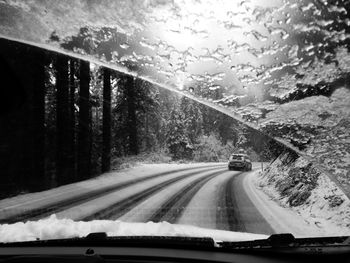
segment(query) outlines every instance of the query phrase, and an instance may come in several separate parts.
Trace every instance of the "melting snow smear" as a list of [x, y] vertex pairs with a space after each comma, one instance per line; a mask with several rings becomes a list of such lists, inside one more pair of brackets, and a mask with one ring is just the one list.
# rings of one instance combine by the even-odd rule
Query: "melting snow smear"
[[[334, 175], [349, 197], [350, 193], [349, 178], [349, 123], [349, 102], [341, 105], [342, 109], [315, 109], [315, 105], [331, 96], [330, 91], [347, 85], [350, 72], [349, 34], [348, 1], [331, 2], [323, 1], [317, 4], [291, 0], [259, 1], [182, 1], [140, 1], [136, 8], [133, 2], [123, 0], [98, 2], [84, 1], [25, 1], [9, 0], [0, 3], [1, 17], [0, 34], [7, 38], [34, 44], [71, 55], [73, 53], [80, 58], [89, 60], [144, 79], [162, 87], [182, 93], [206, 105], [213, 107], [251, 126], [258, 127], [268, 134], [293, 147], [299, 154], [310, 157], [329, 175]], [[287, 109], [293, 106], [301, 107], [309, 114], [307, 119], [300, 109], [295, 112], [301, 115], [294, 118], [293, 112]], [[131, 71], [125, 68], [128, 63], [137, 64], [137, 70]], [[334, 137], [322, 138], [332, 130], [338, 130]], [[321, 147], [327, 139], [327, 147]], [[314, 96], [310, 101], [304, 98]]]
[[[302, 166], [289, 167], [283, 171], [278, 167], [262, 180], [268, 190], [277, 181], [287, 187], [289, 183], [295, 188], [285, 195], [272, 191], [276, 200], [293, 205], [293, 209], [318, 226], [325, 227], [331, 221], [343, 228], [349, 228], [350, 165], [349, 142], [350, 135], [349, 96], [350, 53], [348, 48], [349, 34], [348, 2], [322, 1], [318, 4], [277, 0], [263, 6], [256, 1], [224, 1], [222, 6], [215, 1], [141, 1], [137, 8], [133, 8], [133, 1], [108, 1], [101, 3], [81, 0], [77, 1], [24, 1], [9, 0], [0, 3], [1, 24], [0, 35], [77, 57], [139, 77], [161, 87], [181, 93], [281, 140], [301, 155], [318, 165], [322, 173], [318, 176], [299, 177], [289, 174], [306, 168]], [[70, 228], [78, 236], [106, 228], [108, 233], [122, 234], [137, 226], [117, 221], [94, 221], [89, 223], [59, 220], [53, 217], [40, 222]], [[65, 236], [56, 227], [40, 229], [36, 222], [17, 223], [27, 238], [55, 238]], [[13, 238], [23, 233], [10, 231], [14, 225], [0, 226], [0, 238]], [[147, 228], [140, 228], [136, 232], [154, 229], [165, 231], [171, 225], [147, 223]], [[132, 62], [140, 66], [137, 72], [126, 69], [125, 62]], [[171, 226], [176, 233], [182, 233], [182, 226]], [[339, 185], [333, 187], [333, 183], [324, 174], [337, 181]], [[339, 194], [337, 187], [341, 187], [347, 197]], [[286, 178], [298, 180], [298, 182], [286, 182]]]
[[189, 237], [210, 237], [217, 241], [245, 241], [261, 239], [265, 239], [269, 237], [261, 234], [256, 234], [207, 229], [193, 226], [171, 224], [166, 222], [156, 223], [151, 222], [145, 223], [131, 223], [123, 222], [118, 220], [114, 221], [110, 220], [95, 220], [88, 222], [77, 222], [70, 219], [58, 219], [56, 215], [52, 215], [48, 218], [36, 221], [20, 222], [13, 224], [6, 224], [0, 225], [0, 242], [33, 241], [38, 239], [42, 240], [84, 237], [90, 233], [99, 232], [105, 232], [109, 236], [166, 236]]

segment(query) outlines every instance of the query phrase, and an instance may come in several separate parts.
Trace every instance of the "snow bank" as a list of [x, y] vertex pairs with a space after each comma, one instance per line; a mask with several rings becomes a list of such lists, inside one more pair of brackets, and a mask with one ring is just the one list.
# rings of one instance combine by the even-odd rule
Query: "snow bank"
[[83, 237], [94, 232], [106, 232], [108, 236], [169, 236], [192, 237], [211, 237], [217, 241], [243, 241], [261, 239], [269, 237], [265, 235], [218, 230], [214, 230], [191, 226], [183, 225], [176, 225], [165, 222], [157, 223], [150, 222], [146, 223], [131, 223], [123, 222], [118, 220], [114, 221], [110, 220], [96, 220], [88, 222], [78, 222], [68, 219], [58, 219], [55, 214], [48, 218], [37, 221], [29, 221], [25, 223], [21, 222], [13, 224], [6, 224], [0, 225], [0, 242], [32, 241], [38, 239], [42, 240], [68, 238], [79, 237]]
[[293, 211], [296, 216], [303, 219], [306, 225], [316, 228], [317, 234], [326, 236], [335, 235], [350, 235], [350, 200], [339, 187], [324, 174], [319, 171], [304, 159], [300, 157], [293, 156], [289, 153], [285, 153], [277, 159], [262, 173], [257, 178], [257, 187], [260, 189], [279, 205], [284, 208]]

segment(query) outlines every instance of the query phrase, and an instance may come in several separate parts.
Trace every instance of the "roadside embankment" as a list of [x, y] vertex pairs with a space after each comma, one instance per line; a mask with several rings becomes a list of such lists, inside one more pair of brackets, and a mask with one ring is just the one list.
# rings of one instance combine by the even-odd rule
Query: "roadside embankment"
[[244, 184], [249, 196], [254, 200], [255, 204], [262, 214], [269, 222], [276, 232], [290, 232], [297, 236], [319, 236], [350, 235], [350, 200], [336, 184], [324, 174], [315, 168], [312, 164], [290, 152], [284, 152], [275, 160], [262, 172], [257, 171], [248, 175]]

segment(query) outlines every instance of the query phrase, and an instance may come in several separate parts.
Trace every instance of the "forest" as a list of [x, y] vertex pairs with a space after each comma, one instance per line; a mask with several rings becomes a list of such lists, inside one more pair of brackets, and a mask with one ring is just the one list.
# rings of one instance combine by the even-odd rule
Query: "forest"
[[[119, 169], [135, 158], [144, 162], [226, 162], [230, 154], [241, 149], [247, 152], [253, 161], [270, 161], [280, 153], [282, 147], [268, 137], [213, 109], [173, 92], [159, 88], [145, 81], [81, 60], [53, 52], [7, 40], [0, 40], [0, 68], [2, 83], [1, 87], [2, 97], [0, 120], [0, 165], [1, 177], [0, 196], [4, 197], [26, 192], [39, 191], [91, 178], [114, 169]], [[138, 65], [128, 63], [130, 69]], [[219, 94], [213, 93], [213, 100]]]

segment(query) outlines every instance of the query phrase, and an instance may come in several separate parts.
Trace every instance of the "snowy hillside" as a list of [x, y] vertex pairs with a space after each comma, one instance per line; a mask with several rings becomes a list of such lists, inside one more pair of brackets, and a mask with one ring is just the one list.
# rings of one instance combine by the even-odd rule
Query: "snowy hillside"
[[304, 159], [289, 152], [285, 152], [270, 165], [258, 178], [258, 187], [281, 206], [292, 210], [302, 217], [307, 224], [312, 225], [316, 225], [321, 231], [341, 235], [348, 233], [350, 228], [350, 200], [338, 186], [311, 164]]
[[349, 197], [350, 191], [350, 128], [350, 102], [350, 91], [346, 88], [338, 88], [330, 97], [322, 96], [314, 96], [283, 104], [277, 110], [269, 112], [261, 125], [264, 130], [276, 137], [280, 137], [302, 150], [320, 167], [326, 172], [328, 176], [332, 177], [340, 183], [342, 189]]

